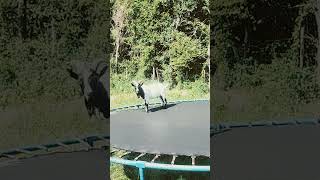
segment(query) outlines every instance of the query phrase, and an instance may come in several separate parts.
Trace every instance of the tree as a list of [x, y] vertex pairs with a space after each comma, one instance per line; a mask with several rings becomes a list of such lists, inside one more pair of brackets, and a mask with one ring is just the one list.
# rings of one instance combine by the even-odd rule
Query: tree
[[0, 1], [0, 10], [1, 14], [0, 19], [0, 43], [1, 47], [0, 54], [0, 105], [6, 105], [14, 103], [29, 103], [43, 98], [53, 101], [59, 101], [79, 95], [73, 91], [76, 87], [68, 79], [68, 75], [65, 71], [65, 67], [72, 60], [92, 61], [93, 59], [102, 57], [108, 60], [108, 54], [110, 51], [110, 6], [109, 1], [100, 0], [94, 1], [84, 0], [66, 1], [68, 0], [50, 1], [37, 1], [13, 0], [13, 1]]
[[320, 2], [316, 0], [313, 1], [313, 6], [315, 10], [314, 12], [317, 25], [317, 34], [318, 32], [317, 50], [316, 56], [315, 58], [317, 62], [317, 68], [316, 70], [318, 83], [320, 86]]
[[[124, 71], [130, 70], [132, 75], [147, 78], [153, 78], [164, 79], [170, 81], [174, 84], [177, 81], [188, 80], [192, 80], [196, 77], [200, 76], [203, 71], [203, 67], [206, 66], [206, 60], [208, 56], [207, 50], [209, 42], [209, 32], [208, 5], [209, 1], [197, 1], [193, 0], [183, 1], [182, 0], [176, 1], [169, 0], [163, 1], [151, 1], [144, 0], [142, 1], [121, 1], [121, 3], [116, 3], [116, 9], [120, 11], [122, 4], [126, 4], [126, 9], [125, 22], [123, 26], [121, 34], [117, 33], [119, 29], [116, 25], [113, 28], [116, 44], [114, 51], [115, 67], [119, 62]], [[122, 43], [117, 43], [121, 39], [123, 39]], [[114, 16], [116, 20], [118, 16]]]

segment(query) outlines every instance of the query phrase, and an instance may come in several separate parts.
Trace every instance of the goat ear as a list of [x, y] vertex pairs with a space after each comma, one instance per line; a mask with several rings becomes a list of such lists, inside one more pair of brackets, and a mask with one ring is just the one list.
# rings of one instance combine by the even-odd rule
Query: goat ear
[[106, 73], [108, 69], [108, 66], [105, 66], [98, 72], [99, 76], [100, 77]]
[[90, 73], [96, 73], [96, 71], [94, 69], [90, 68], [89, 69]]
[[107, 63], [103, 61], [98, 61], [100, 62], [95, 62], [97, 63], [93, 65], [95, 65], [95, 70], [94, 70], [99, 76], [100, 77], [107, 72], [108, 68], [108, 64]]
[[75, 79], [78, 79], [79, 77], [80, 76], [71, 69], [72, 68], [67, 68], [67, 72], [68, 71], [70, 76]]
[[139, 81], [139, 84], [140, 86], [143, 85], [144, 82], [143, 81]]

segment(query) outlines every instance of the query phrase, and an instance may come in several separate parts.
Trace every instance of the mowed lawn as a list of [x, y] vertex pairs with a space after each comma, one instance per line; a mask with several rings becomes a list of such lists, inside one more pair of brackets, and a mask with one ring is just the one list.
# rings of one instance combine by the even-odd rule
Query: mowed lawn
[[0, 150], [5, 150], [13, 148], [20, 148], [26, 146], [55, 142], [58, 140], [65, 140], [70, 138], [81, 137], [94, 134], [105, 134], [109, 132], [109, 124], [105, 121], [94, 119], [89, 119], [82, 97], [80, 99], [54, 104], [49, 104], [44, 101], [40, 103], [9, 106], [7, 108], [0, 110]]
[[[209, 180], [210, 178], [209, 173], [196, 173], [171, 171], [149, 170], [145, 170], [145, 179], [152, 180], [157, 180], [161, 179], [170, 180]], [[176, 88], [168, 91], [167, 94], [167, 101], [185, 100], [204, 99], [209, 99], [210, 93], [197, 92], [192, 89], [180, 89]], [[128, 92], [124, 93], [118, 93], [114, 90], [115, 91], [111, 90], [111, 108], [113, 108], [144, 103], [143, 99], [138, 99], [133, 89], [132, 88], [132, 93]], [[112, 180], [125, 180], [138, 179], [138, 169], [130, 167], [117, 164], [112, 164], [110, 170], [110, 176]], [[184, 159], [180, 160], [180, 164], [191, 165], [191, 158], [185, 157]], [[170, 163], [172, 157], [169, 156], [167, 157], [164, 156], [160, 161], [162, 163]], [[123, 152], [118, 152], [113, 155], [115, 156], [119, 156], [123, 154]], [[161, 99], [153, 99], [152, 102], [161, 102]], [[210, 164], [206, 159], [200, 163], [206, 164]], [[152, 157], [147, 157], [146, 161], [147, 160], [151, 161]]]
[[291, 104], [287, 97], [277, 97], [276, 95], [261, 93], [260, 89], [247, 90], [243, 89], [232, 89], [234, 90], [224, 91], [219, 90], [212, 92], [211, 97], [211, 114], [213, 115], [211, 119], [211, 123], [228, 122], [243, 122], [266, 121], [285, 121], [298, 118], [300, 119], [307, 118], [317, 118], [320, 116], [319, 109], [320, 101], [314, 101], [307, 103]]
[[[130, 105], [143, 104], [144, 104], [144, 100], [140, 98], [139, 99], [132, 88], [132, 93], [113, 93], [111, 90], [111, 109], [114, 108], [126, 106]], [[209, 99], [211, 94], [207, 93], [203, 94], [199, 93], [194, 93], [194, 91], [186, 89], [172, 89], [167, 92], [167, 101], [187, 100], [204, 99]], [[160, 98], [156, 98], [151, 100], [151, 102], [161, 102]]]

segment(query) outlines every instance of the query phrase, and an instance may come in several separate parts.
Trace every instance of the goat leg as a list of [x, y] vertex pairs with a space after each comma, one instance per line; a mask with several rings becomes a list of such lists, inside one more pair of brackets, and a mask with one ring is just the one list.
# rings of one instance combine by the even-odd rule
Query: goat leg
[[148, 114], [148, 104], [146, 100], [145, 101], [145, 110]]
[[164, 97], [162, 97], [164, 102], [164, 107], [167, 108], [167, 99]]
[[160, 96], [160, 98], [162, 102], [161, 106], [162, 104], [162, 107], [166, 108], [165, 98], [162, 96]]
[[167, 105], [167, 100], [168, 99], [164, 98], [165, 102], [165, 108]]
[[94, 113], [93, 106], [87, 99], [83, 99], [85, 100], [85, 104], [90, 120], [91, 118]]

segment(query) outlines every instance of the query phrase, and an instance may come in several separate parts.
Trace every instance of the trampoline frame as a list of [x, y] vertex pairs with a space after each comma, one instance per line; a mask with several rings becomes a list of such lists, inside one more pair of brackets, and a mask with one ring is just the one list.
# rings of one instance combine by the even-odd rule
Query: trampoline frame
[[[175, 165], [174, 163], [177, 156], [176, 155], [172, 155], [173, 157], [171, 163], [171, 164], [158, 163], [154, 163], [154, 160], [159, 157], [159, 155], [155, 155], [155, 156], [151, 162], [143, 161], [139, 161], [138, 159], [144, 155], [146, 154], [144, 153], [140, 153], [139, 157], [138, 155], [134, 160], [129, 160], [116, 157], [110, 157], [110, 163], [112, 163], [124, 165], [138, 168], [139, 176], [139, 180], [144, 180], [144, 170], [147, 169], [154, 169], [161, 170], [174, 171], [195, 172], [210, 172], [210, 165], [208, 166], [203, 166], [195, 165], [195, 156], [191, 157], [192, 161], [192, 165]], [[110, 112], [117, 112], [125, 110], [135, 110], [144, 108], [144, 104], [139, 104], [135, 105], [127, 106], [111, 109]], [[209, 101], [209, 99], [196, 99], [192, 100], [183, 100], [171, 101], [166, 104], [174, 104], [186, 102], [194, 102]], [[161, 105], [161, 103], [150, 103], [149, 106]], [[111, 148], [111, 143], [110, 146]], [[112, 151], [111, 154], [113, 153]]]
[[[94, 142], [101, 141], [105, 141], [107, 145], [105, 146], [109, 148], [110, 140], [110, 136], [108, 135], [90, 135], [92, 136], [88, 136], [80, 138], [76, 138], [58, 141], [46, 144], [28, 146], [20, 148], [16, 148], [0, 152], [0, 158], [4, 158], [3, 157], [11, 159], [15, 159], [17, 155], [23, 154], [28, 155], [35, 156], [38, 154], [33, 154], [33, 152], [43, 150], [48, 152], [48, 155], [50, 150], [50, 149], [55, 148], [61, 147], [68, 148], [69, 145], [82, 144], [86, 146], [86, 148], [83, 148], [78, 151], [97, 149], [101, 149], [103, 146], [99, 148], [95, 148], [94, 146]], [[75, 150], [71, 152], [75, 152], [78, 150]]]
[[233, 129], [240, 128], [245, 128], [264, 127], [270, 127], [289, 126], [308, 125], [320, 125], [320, 119], [310, 118], [311, 119], [304, 118], [300, 118], [302, 119], [295, 119], [284, 121], [266, 121], [250, 122], [236, 123], [238, 122], [219, 123], [215, 125], [211, 125], [210, 128], [210, 137]]

